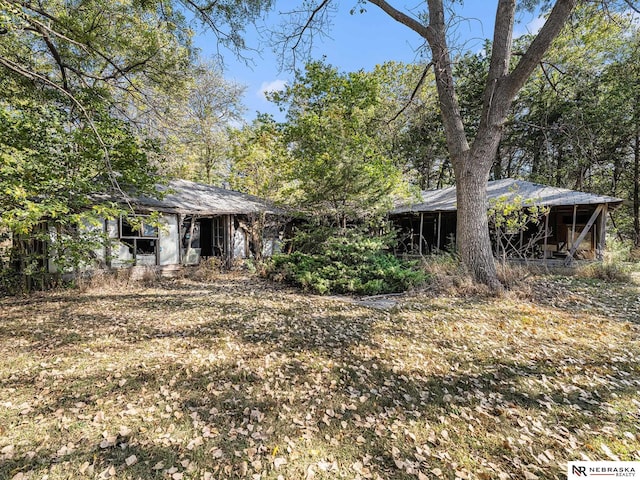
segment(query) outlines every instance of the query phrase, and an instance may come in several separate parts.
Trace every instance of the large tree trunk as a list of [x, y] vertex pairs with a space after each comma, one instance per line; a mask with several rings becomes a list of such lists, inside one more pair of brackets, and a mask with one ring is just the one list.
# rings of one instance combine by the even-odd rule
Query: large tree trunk
[[499, 290], [501, 285], [497, 278], [496, 268], [490, 240], [487, 212], [488, 205], [486, 188], [488, 175], [480, 175], [466, 174], [457, 177], [457, 202], [458, 206], [457, 221], [457, 236], [456, 241], [459, 253], [464, 264], [470, 269], [474, 279], [487, 285], [493, 290]]

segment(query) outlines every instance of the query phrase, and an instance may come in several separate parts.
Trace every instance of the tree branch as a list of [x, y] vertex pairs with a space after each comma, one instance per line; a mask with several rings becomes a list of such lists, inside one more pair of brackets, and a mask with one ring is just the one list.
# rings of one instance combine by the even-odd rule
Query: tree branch
[[544, 65], [544, 62], [540, 62], [540, 67], [542, 71], [544, 76], [546, 79], [548, 83], [556, 94], [558, 94], [558, 91], [555, 84], [553, 82], [546, 69]]
[[[489, 70], [483, 94], [482, 114], [476, 137], [473, 143], [472, 149], [492, 151], [490, 144], [498, 141], [503, 122], [511, 102], [511, 98], [505, 98], [498, 90], [499, 83], [508, 75], [510, 64], [516, 4], [515, 0], [499, 0], [496, 11], [494, 33]], [[489, 162], [493, 160], [489, 155], [482, 155], [483, 162]], [[485, 142], [490, 139], [489, 145]]]
[[37, 27], [36, 31], [41, 34], [44, 41], [47, 47], [54, 59], [57, 65], [61, 75], [63, 89], [68, 91], [69, 89], [68, 79], [67, 77], [65, 65], [56, 47], [51, 40], [46, 30], [41, 29]]
[[515, 68], [506, 78], [504, 88], [509, 99], [512, 99], [524, 84], [529, 77], [540, 62], [554, 40], [560, 32], [577, 3], [577, 0], [557, 0], [547, 20], [524, 54]]
[[322, 9], [324, 9], [332, 0], [323, 0], [311, 13], [307, 20], [305, 24], [297, 34], [298, 39], [293, 46], [292, 49], [294, 52], [298, 47], [302, 37], [304, 35], [305, 31], [309, 29], [314, 19]]
[[624, 0], [624, 4], [625, 2], [628, 6], [630, 8], [637, 13], [640, 13], [640, 8], [634, 5], [634, 2], [631, 0]]
[[499, 0], [496, 12], [494, 33], [492, 46], [490, 63], [486, 86], [483, 96], [484, 110], [488, 113], [491, 111], [492, 101], [498, 80], [508, 74], [511, 55], [513, 26], [515, 18], [515, 14], [516, 4], [515, 0]]
[[425, 26], [417, 20], [391, 6], [386, 0], [367, 0], [371, 3], [379, 7], [392, 18], [398, 22], [408, 27], [431, 43], [436, 40], [430, 26]]
[[459, 171], [469, 151], [469, 146], [455, 89], [450, 53], [447, 45], [445, 15], [442, 0], [428, 0], [429, 16], [429, 35], [427, 40], [431, 48], [437, 89], [447, 143], [448, 151], [455, 169]]
[[[38, 21], [38, 19], [32, 15], [27, 15], [26, 13], [22, 13], [21, 17], [28, 23], [29, 23], [37, 28], [47, 32], [51, 35], [57, 37], [86, 51], [86, 46], [82, 43], [72, 39], [69, 37], [42, 22]], [[36, 8], [32, 3], [13, 0], [6, 0], [10, 3], [18, 7], [24, 8], [51, 21], [54, 24], [61, 24], [57, 17], [54, 16], [39, 8]]]
[[413, 101], [419, 90], [423, 84], [429, 70], [433, 65], [433, 61], [426, 66], [410, 97], [403, 107], [386, 123], [390, 124], [398, 118], [409, 106]]

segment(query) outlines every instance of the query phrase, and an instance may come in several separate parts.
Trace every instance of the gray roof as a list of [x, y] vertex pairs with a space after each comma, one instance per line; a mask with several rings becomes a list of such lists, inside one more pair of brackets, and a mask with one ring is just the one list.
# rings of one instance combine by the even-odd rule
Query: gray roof
[[[571, 206], [575, 205], [608, 204], [615, 206], [619, 205], [623, 200], [618, 198], [593, 194], [562, 188], [548, 186], [509, 178], [487, 182], [488, 200], [497, 199], [504, 196], [508, 199], [518, 195], [536, 205], [543, 206]], [[449, 187], [444, 189], [421, 191], [422, 202], [418, 203], [401, 205], [390, 212], [396, 214], [416, 212], [452, 212], [457, 210], [456, 187]]]
[[210, 215], [262, 213], [279, 214], [284, 212], [271, 205], [266, 201], [254, 196], [209, 185], [183, 180], [173, 180], [167, 185], [158, 185], [158, 191], [167, 192], [163, 199], [150, 198], [145, 196], [134, 198], [131, 203], [136, 207], [151, 211], [155, 210], [159, 211], [189, 214]]

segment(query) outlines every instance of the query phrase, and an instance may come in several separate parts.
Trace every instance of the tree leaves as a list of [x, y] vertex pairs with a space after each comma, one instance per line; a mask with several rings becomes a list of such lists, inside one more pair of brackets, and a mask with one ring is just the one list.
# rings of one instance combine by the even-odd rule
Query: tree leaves
[[379, 79], [376, 75], [363, 72], [340, 73], [333, 67], [322, 62], [308, 62], [303, 73], [296, 76], [295, 82], [282, 91], [272, 94], [273, 101], [287, 111], [287, 121], [283, 126], [283, 135], [293, 162], [291, 179], [297, 186], [299, 201], [295, 206], [318, 217], [327, 219], [335, 225], [343, 227], [347, 222], [379, 215], [389, 204], [390, 194], [401, 188], [401, 175], [386, 153], [383, 137], [378, 135], [383, 123], [379, 110], [383, 106], [381, 101]]

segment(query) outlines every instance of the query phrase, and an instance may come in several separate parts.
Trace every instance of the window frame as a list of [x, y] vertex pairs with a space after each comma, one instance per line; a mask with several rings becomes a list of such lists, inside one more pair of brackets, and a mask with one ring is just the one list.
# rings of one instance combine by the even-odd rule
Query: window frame
[[[124, 232], [123, 223], [126, 222], [126, 217], [120, 216], [119, 220], [118, 231], [118, 237], [121, 239], [159, 239], [159, 234], [158, 227], [149, 224], [144, 222], [144, 220], [141, 220], [141, 226], [138, 231], [137, 229], [138, 235], [125, 235]], [[152, 229], [154, 235], [145, 235], [145, 230], [147, 227]], [[151, 215], [134, 215], [134, 217], [139, 218], [149, 218]], [[136, 232], [133, 227], [129, 224], [129, 228], [134, 232]]]

